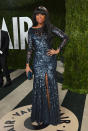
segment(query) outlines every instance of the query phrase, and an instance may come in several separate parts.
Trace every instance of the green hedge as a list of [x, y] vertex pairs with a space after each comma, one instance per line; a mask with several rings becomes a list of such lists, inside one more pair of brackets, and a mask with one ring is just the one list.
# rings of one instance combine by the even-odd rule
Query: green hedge
[[65, 62], [64, 64], [65, 68], [64, 77], [63, 89], [65, 89], [66, 88], [71, 90], [74, 91], [82, 93], [88, 93], [88, 1], [86, 0], [85, 1], [84, 3], [84, 0], [66, 0], [66, 28], [65, 30], [69, 37], [69, 41], [66, 47], [64, 54], [64, 58]]

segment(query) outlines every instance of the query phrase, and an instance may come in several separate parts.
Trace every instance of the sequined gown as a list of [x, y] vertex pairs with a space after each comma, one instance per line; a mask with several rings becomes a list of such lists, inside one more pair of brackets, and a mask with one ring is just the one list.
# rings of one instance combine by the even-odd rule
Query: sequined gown
[[[56, 71], [57, 62], [56, 58], [56, 54], [52, 55], [53, 56], [48, 56], [47, 53], [48, 49], [51, 49], [52, 47], [52, 39], [48, 38], [48, 37], [47, 33], [43, 32], [43, 28], [42, 27], [38, 28], [34, 28], [30, 27], [28, 31], [28, 46], [26, 63], [30, 63], [31, 59], [31, 54], [34, 53], [33, 62], [33, 71], [34, 75], [33, 84], [32, 101], [32, 105], [31, 120], [33, 122], [35, 121], [39, 123], [40, 122], [42, 122], [46, 124], [51, 124], [56, 125], [60, 123], [60, 110], [59, 103], [58, 86], [56, 80], [56, 75], [55, 77]], [[55, 26], [53, 26], [52, 30], [52, 34], [57, 35], [57, 36], [62, 38], [62, 42], [61, 43], [57, 48], [59, 48], [61, 52], [61, 50], [65, 45], [67, 43], [68, 37], [64, 32]], [[47, 87], [46, 84], [45, 73], [47, 73], [48, 79], [48, 88], [45, 87]]]

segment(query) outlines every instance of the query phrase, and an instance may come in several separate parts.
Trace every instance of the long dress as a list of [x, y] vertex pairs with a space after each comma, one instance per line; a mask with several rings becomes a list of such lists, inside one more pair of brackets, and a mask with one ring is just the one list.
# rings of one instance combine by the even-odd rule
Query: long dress
[[[52, 43], [52, 37], [50, 40], [50, 37], [43, 31], [43, 27], [38, 28], [34, 28], [30, 27], [28, 31], [28, 47], [26, 63], [30, 63], [31, 59], [31, 55], [33, 51], [34, 52], [33, 63], [33, 71], [34, 75], [33, 84], [32, 101], [32, 105], [31, 120], [33, 122], [35, 121], [39, 123], [42, 122], [45, 124], [51, 124], [56, 125], [60, 123], [60, 108], [59, 103], [58, 86], [56, 80], [56, 69], [57, 63], [56, 54], [55, 54], [51, 56], [47, 55], [47, 51], [52, 48], [52, 44], [49, 43]], [[62, 38], [63, 40], [59, 46], [58, 47], [60, 50], [61, 52], [61, 50], [65, 45], [67, 43], [68, 37], [64, 32], [55, 26], [53, 26], [52, 30], [52, 34], [57, 35], [57, 36]], [[48, 88], [46, 88], [46, 83], [45, 74], [47, 74], [48, 78]]]

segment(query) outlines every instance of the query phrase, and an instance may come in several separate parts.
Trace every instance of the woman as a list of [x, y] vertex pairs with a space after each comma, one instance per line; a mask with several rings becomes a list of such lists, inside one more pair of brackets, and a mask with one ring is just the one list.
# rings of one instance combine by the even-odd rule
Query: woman
[[[68, 36], [62, 31], [58, 28], [51, 24], [49, 20], [49, 14], [47, 9], [43, 6], [38, 6], [34, 11], [32, 19], [33, 21], [33, 25], [28, 31], [28, 49], [27, 53], [26, 70], [26, 74], [29, 71], [33, 72], [32, 71], [29, 65], [31, 59], [31, 55], [34, 50], [33, 65], [34, 79], [33, 83], [33, 87], [32, 106], [31, 120], [32, 122], [36, 122], [40, 125], [42, 121], [44, 125], [45, 124], [51, 124], [56, 125], [60, 123], [60, 114], [58, 90], [58, 88], [55, 76], [56, 72], [56, 68], [57, 64], [56, 56], [61, 50], [65, 45], [68, 39]], [[52, 40], [55, 34], [63, 39], [62, 43], [58, 46], [57, 50], [54, 50], [52, 47]]]

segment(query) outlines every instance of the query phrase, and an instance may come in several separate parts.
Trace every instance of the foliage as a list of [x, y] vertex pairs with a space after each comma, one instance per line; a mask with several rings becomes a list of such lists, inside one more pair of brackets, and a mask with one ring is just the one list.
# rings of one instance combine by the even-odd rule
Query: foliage
[[64, 54], [64, 68], [65, 66], [64, 79], [63, 88], [73, 89], [74, 90], [78, 90], [78, 88], [80, 93], [81, 91], [82, 90], [86, 90], [87, 93], [88, 91], [88, 1], [86, 0], [85, 1], [85, 2], [82, 0], [66, 0], [66, 26], [65, 30], [69, 37], [69, 41], [66, 47]]

